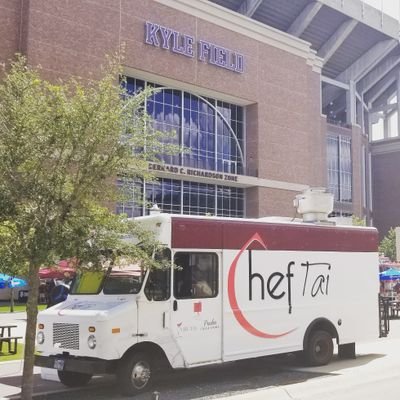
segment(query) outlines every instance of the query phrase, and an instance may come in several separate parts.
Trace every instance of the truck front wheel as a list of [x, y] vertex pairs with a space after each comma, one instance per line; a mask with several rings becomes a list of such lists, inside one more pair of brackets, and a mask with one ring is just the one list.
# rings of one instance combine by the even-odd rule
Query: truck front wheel
[[78, 387], [86, 385], [90, 380], [93, 376], [90, 374], [81, 373], [69, 371], [58, 371], [58, 376], [61, 383], [68, 387]]
[[327, 332], [323, 330], [319, 330], [312, 333], [309, 338], [307, 346], [305, 350], [305, 355], [307, 362], [310, 366], [320, 366], [328, 364], [331, 360], [333, 356], [333, 345], [332, 336]]
[[152, 361], [145, 353], [138, 353], [136, 354], [129, 355], [122, 360], [117, 373], [117, 378], [122, 395], [133, 395], [147, 390], [151, 385], [153, 379], [152, 374]]

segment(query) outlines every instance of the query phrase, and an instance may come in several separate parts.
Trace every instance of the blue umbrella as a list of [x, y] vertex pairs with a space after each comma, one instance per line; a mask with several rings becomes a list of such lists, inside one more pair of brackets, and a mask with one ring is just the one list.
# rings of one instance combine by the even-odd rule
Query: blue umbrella
[[384, 280], [400, 280], [400, 270], [394, 268], [390, 268], [380, 273], [379, 276], [381, 281]]
[[28, 285], [27, 284], [25, 280], [18, 278], [16, 278], [6, 274], [0, 273], [0, 289], [5, 288], [14, 288], [24, 286]]

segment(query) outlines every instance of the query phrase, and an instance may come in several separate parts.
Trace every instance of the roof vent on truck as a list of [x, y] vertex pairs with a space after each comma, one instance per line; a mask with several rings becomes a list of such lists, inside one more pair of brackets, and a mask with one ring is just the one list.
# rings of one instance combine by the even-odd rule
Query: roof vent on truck
[[156, 215], [161, 214], [161, 210], [158, 206], [157, 203], [154, 203], [152, 207], [149, 210], [149, 214], [152, 215]]
[[327, 192], [325, 188], [310, 188], [303, 191], [302, 194], [297, 195], [294, 200], [294, 205], [297, 209], [297, 213], [301, 215], [304, 222], [328, 222], [328, 215], [333, 211], [333, 207], [334, 201], [332, 193]]

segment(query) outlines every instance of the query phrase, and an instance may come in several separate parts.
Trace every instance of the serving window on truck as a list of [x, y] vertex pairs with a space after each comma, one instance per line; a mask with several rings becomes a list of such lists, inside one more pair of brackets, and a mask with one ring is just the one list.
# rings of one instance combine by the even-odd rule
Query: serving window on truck
[[176, 266], [174, 270], [174, 295], [176, 299], [186, 299], [207, 298], [216, 297], [218, 294], [218, 256], [214, 253], [192, 252], [178, 252], [173, 259]]

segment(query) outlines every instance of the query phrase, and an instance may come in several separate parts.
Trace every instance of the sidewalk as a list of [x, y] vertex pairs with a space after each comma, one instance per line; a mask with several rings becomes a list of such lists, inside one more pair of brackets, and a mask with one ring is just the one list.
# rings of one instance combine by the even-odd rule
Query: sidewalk
[[[16, 399], [20, 397], [23, 365], [23, 360], [13, 361], [0, 363], [0, 399]], [[58, 382], [41, 379], [41, 369], [36, 367], [34, 369], [34, 394], [37, 395], [50, 392], [65, 391], [65, 386]]]
[[[0, 362], [0, 399], [9, 398], [12, 396], [19, 395], [20, 391], [23, 367], [23, 360], [17, 360], [13, 361]], [[26, 324], [26, 312], [15, 312], [13, 313], [0, 313], [0, 324], [12, 324], [17, 326], [12, 333], [16, 336], [22, 336], [23, 338], [21, 342], [24, 343]], [[35, 393], [44, 392], [49, 390], [64, 389], [64, 386], [58, 382], [54, 382], [42, 380], [40, 375], [41, 369], [36, 367], [34, 370], [34, 379]]]

